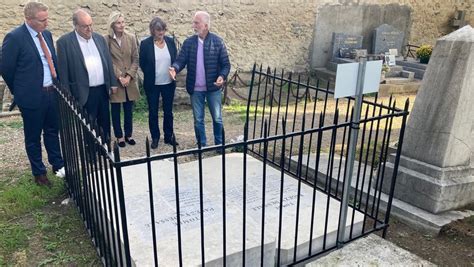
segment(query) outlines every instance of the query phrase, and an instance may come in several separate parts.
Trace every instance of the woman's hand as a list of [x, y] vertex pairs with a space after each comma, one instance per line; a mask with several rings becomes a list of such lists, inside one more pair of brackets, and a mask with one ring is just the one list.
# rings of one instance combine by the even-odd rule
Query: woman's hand
[[129, 75], [124, 76], [126, 77], [120, 77], [119, 80], [122, 86], [123, 87], [127, 87], [129, 85], [131, 78]]

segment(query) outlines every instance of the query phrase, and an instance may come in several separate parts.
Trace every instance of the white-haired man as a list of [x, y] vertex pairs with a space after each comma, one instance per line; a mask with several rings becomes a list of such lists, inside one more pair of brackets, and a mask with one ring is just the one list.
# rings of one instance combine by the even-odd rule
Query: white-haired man
[[176, 60], [170, 68], [170, 75], [174, 80], [176, 75], [187, 66], [186, 89], [190, 95], [194, 119], [194, 126], [197, 142], [203, 146], [207, 146], [204, 120], [205, 108], [205, 103], [207, 102], [213, 121], [214, 142], [216, 145], [222, 143], [222, 132], [223, 128], [222, 113], [222, 101], [221, 90], [230, 71], [230, 64], [226, 48], [222, 39], [215, 34], [210, 32], [210, 16], [207, 12], [201, 11], [197, 11], [194, 16], [192, 26], [196, 34], [186, 39]]

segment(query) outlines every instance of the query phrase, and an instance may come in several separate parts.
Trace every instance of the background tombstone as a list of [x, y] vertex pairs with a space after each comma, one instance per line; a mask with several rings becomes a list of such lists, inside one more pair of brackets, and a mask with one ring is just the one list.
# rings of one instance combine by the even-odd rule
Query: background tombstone
[[412, 10], [410, 6], [398, 4], [378, 5], [367, 5], [363, 4], [357, 5], [324, 5], [318, 8], [315, 20], [313, 36], [313, 40], [310, 47], [310, 65], [312, 69], [323, 67], [332, 59], [331, 46], [333, 32], [344, 32], [348, 34], [363, 35], [363, 42], [362, 47], [372, 52], [372, 34], [374, 29], [383, 24], [389, 24], [406, 33], [403, 42], [405, 45], [410, 32], [412, 21]]
[[400, 31], [392, 26], [387, 24], [383, 24], [373, 30], [373, 54], [378, 54], [387, 52], [391, 49], [397, 49], [398, 51], [402, 51], [403, 45], [403, 41], [405, 36], [404, 32]]
[[332, 46], [331, 51], [332, 58], [340, 57], [347, 58], [349, 57], [353, 50], [362, 48], [363, 35], [358, 35], [342, 33], [333, 33], [332, 42]]
[[[395, 197], [420, 208], [435, 213], [458, 208], [474, 202], [474, 106], [471, 101], [474, 97], [474, 38], [474, 29], [470, 26], [466, 26], [456, 31], [438, 39], [425, 74], [422, 85], [417, 95], [413, 109], [408, 120], [395, 190]], [[389, 191], [389, 183], [386, 178], [387, 183], [384, 182], [384, 191]], [[387, 163], [388, 170], [393, 167], [393, 159]]]

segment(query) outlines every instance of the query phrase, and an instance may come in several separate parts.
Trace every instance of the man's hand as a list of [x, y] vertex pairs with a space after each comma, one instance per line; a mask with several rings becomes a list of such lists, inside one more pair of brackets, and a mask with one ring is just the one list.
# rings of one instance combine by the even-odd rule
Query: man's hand
[[117, 92], [117, 87], [111, 87], [111, 90], [112, 94], [118, 93]]
[[176, 81], [176, 71], [174, 67], [169, 67], [169, 74], [172, 80], [175, 81]]
[[222, 76], [219, 76], [214, 84], [215, 85], [220, 88], [221, 87], [223, 86], [224, 82], [224, 80]]

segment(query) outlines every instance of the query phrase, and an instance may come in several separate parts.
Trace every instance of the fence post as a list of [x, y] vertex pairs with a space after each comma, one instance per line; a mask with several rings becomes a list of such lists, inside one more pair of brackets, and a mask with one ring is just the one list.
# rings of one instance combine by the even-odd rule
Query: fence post
[[[400, 133], [399, 141], [397, 147], [396, 155], [394, 163], [393, 171], [389, 196], [389, 200], [387, 204], [387, 207], [385, 215], [385, 225], [388, 225], [390, 216], [395, 187], [397, 174], [401, 155], [401, 151], [403, 143], [404, 135], [406, 124], [408, 114], [409, 104], [409, 100], [407, 99], [405, 103], [404, 111]], [[389, 228], [385, 227], [383, 231], [382, 238], [386, 238], [387, 229]]]
[[347, 214], [348, 210], [352, 174], [354, 168], [355, 158], [360, 120], [360, 116], [362, 107], [363, 93], [364, 81], [366, 66], [367, 58], [361, 58], [359, 62], [358, 74], [356, 91], [353, 114], [353, 118], [350, 125], [352, 129], [349, 141], [349, 146], [347, 162], [347, 169], [345, 173], [343, 191], [341, 203], [341, 210], [339, 220], [337, 244], [337, 247], [340, 248], [344, 245], [345, 235], [345, 230], [347, 218]]
[[[126, 266], [132, 266], [131, 262], [131, 258], [129, 245], [128, 230], [126, 212], [124, 194], [121, 167], [122, 166], [118, 165], [112, 165], [116, 172], [118, 195], [119, 199], [119, 203], [121, 223], [123, 233], [122, 238], [123, 236], [123, 241]], [[114, 144], [114, 163], [120, 163], [120, 158], [118, 146], [117, 144]], [[121, 231], [118, 228], [117, 231]]]

